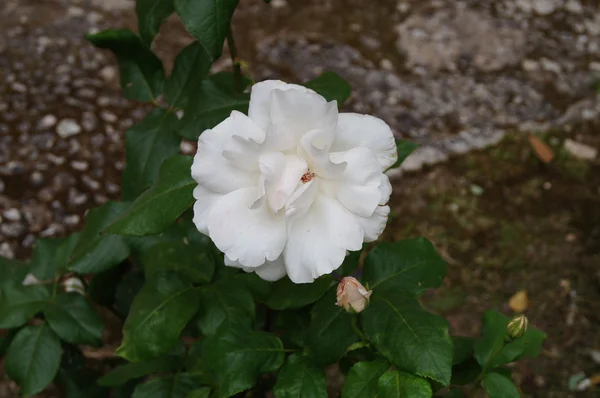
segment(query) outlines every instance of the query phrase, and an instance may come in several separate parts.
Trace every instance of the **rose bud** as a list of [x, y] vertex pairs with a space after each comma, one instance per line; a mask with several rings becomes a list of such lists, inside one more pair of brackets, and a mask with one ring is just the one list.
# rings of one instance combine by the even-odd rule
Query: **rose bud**
[[336, 305], [344, 307], [349, 312], [354, 312], [358, 313], [364, 310], [373, 291], [368, 291], [355, 277], [346, 277], [342, 279], [337, 288], [337, 300]]

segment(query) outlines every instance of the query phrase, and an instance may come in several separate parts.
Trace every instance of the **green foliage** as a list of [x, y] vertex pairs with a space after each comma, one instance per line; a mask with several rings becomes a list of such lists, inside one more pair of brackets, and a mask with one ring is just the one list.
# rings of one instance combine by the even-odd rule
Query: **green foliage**
[[277, 382], [274, 388], [275, 395], [279, 398], [299, 398], [304, 397], [327, 398], [327, 383], [324, 370], [314, 366], [308, 358], [298, 354], [294, 354], [288, 357], [284, 365], [277, 375]]
[[128, 99], [147, 102], [153, 101], [162, 93], [165, 77], [162, 63], [159, 58], [155, 55], [143, 44], [141, 39], [129, 30], [123, 29], [119, 30], [107, 30], [85, 36], [94, 46], [112, 51], [117, 58], [119, 66], [121, 86], [123, 90], [123, 95]]
[[165, 270], [172, 270], [177, 272], [184, 276], [193, 283], [202, 284], [210, 282], [215, 268], [215, 261], [210, 251], [205, 247], [198, 247], [194, 245], [187, 244], [182, 241], [162, 241], [150, 247], [141, 254], [140, 260], [143, 265], [146, 277], [149, 278], [158, 273]]
[[377, 386], [378, 397], [383, 398], [402, 398], [406, 397], [417, 398], [431, 398], [433, 394], [430, 383], [426, 380], [407, 373], [396, 371], [391, 371], [380, 377]]
[[175, 61], [174, 69], [167, 81], [165, 87], [165, 100], [172, 106], [178, 108], [182, 108], [186, 107], [191, 96], [198, 90], [209, 71], [212, 62], [210, 56], [202, 45], [198, 42], [194, 42], [182, 50]]
[[399, 167], [413, 151], [417, 149], [419, 145], [415, 143], [409, 141], [401, 140], [396, 139], [396, 145], [398, 153], [398, 160], [389, 168], [391, 169]]
[[47, 302], [44, 308], [44, 316], [51, 329], [63, 340], [73, 344], [84, 344], [96, 346], [100, 346], [104, 324], [94, 308], [84, 297], [77, 293], [65, 293], [57, 296]]
[[332, 283], [332, 279], [329, 275], [316, 279], [312, 284], [294, 284], [288, 277], [274, 283], [269, 298], [266, 303], [270, 308], [279, 310], [303, 307], [316, 301], [323, 296]]
[[8, 258], [0, 257], [0, 293], [3, 286], [8, 286], [23, 282], [22, 281], [27, 273], [28, 268], [26, 264], [20, 261], [9, 259]]
[[54, 278], [57, 272], [62, 271], [66, 268], [69, 258], [79, 238], [77, 233], [65, 238], [37, 239], [28, 271], [42, 281]]
[[151, 44], [159, 30], [162, 23], [174, 10], [173, 0], [136, 0], [136, 13], [138, 20], [138, 28], [142, 40], [146, 46], [150, 47]]
[[484, 387], [490, 398], [519, 398], [521, 395], [516, 387], [510, 378], [500, 373], [492, 372], [485, 375], [483, 382]]
[[342, 391], [342, 398], [350, 398], [373, 397], [377, 396], [379, 379], [390, 367], [390, 365], [382, 361], [377, 361], [375, 362], [359, 362], [352, 367], [347, 378]]
[[188, 394], [201, 386], [197, 376], [187, 373], [176, 373], [172, 375], [154, 379], [138, 386], [133, 393], [132, 398], [186, 398]]
[[0, 297], [0, 328], [14, 328], [24, 325], [31, 317], [44, 308], [46, 300], [50, 297], [50, 291], [48, 287], [42, 285], [24, 286], [18, 284], [6, 286], [2, 289]]
[[335, 73], [333, 72], [326, 72], [306, 83], [305, 86], [315, 91], [324, 97], [328, 101], [336, 100], [339, 107], [350, 97], [351, 91], [351, 87], [348, 82]]

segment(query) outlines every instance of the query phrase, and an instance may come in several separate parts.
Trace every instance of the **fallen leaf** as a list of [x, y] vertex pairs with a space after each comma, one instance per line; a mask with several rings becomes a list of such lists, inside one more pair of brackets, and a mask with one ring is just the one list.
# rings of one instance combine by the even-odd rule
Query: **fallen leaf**
[[527, 294], [525, 290], [521, 290], [513, 295], [509, 300], [508, 305], [514, 312], [518, 313], [522, 313], [529, 307], [529, 302]]
[[547, 164], [551, 162], [554, 158], [554, 153], [550, 147], [540, 139], [537, 136], [531, 135], [529, 137], [529, 142], [537, 158], [541, 161]]

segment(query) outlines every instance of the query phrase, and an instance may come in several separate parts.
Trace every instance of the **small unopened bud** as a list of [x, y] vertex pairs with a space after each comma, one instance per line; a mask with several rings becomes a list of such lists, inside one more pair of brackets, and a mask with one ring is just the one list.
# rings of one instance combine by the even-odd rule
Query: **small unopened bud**
[[513, 318], [509, 323], [507, 327], [507, 331], [509, 335], [512, 339], [517, 339], [523, 336], [527, 330], [528, 324], [528, 318], [524, 315], [520, 315]]
[[41, 284], [42, 282], [33, 275], [34, 274], [28, 273], [25, 277], [22, 283], [23, 286], [27, 286]]
[[83, 295], [85, 294], [85, 287], [80, 279], [75, 277], [71, 277], [67, 279], [63, 282], [64, 291], [68, 293], [73, 292]]
[[344, 307], [345, 310], [349, 312], [354, 312], [358, 313], [364, 310], [373, 291], [368, 291], [358, 280], [352, 277], [346, 277], [342, 279], [337, 288], [337, 300], [336, 305]]

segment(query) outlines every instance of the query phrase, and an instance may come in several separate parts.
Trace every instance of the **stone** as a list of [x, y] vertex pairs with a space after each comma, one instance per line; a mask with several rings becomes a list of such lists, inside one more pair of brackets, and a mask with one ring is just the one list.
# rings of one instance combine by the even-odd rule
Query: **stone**
[[56, 116], [55, 116], [51, 114], [47, 114], [40, 119], [35, 127], [39, 130], [43, 130], [48, 129], [52, 127], [56, 124], [57, 120]]
[[532, 5], [533, 10], [538, 14], [543, 16], [552, 14], [555, 10], [557, 5], [554, 0], [533, 0]]
[[101, 119], [109, 123], [113, 123], [117, 121], [117, 116], [113, 113], [109, 111], [102, 111], [100, 114]]
[[117, 74], [115, 67], [111, 66], [107, 66], [103, 68], [102, 68], [99, 73], [102, 79], [103, 79], [108, 83], [112, 82], [116, 78]]
[[5, 218], [10, 221], [20, 221], [21, 219], [21, 215], [18, 209], [14, 208], [6, 209], [3, 213], [4, 218]]
[[596, 159], [599, 150], [589, 145], [578, 142], [568, 138], [564, 141], [564, 146], [565, 150], [575, 157], [584, 160], [590, 161]]
[[57, 134], [62, 138], [67, 138], [79, 134], [81, 131], [81, 126], [73, 119], [62, 119], [58, 124], [56, 128]]
[[13, 82], [11, 85], [12, 90], [16, 92], [22, 93], [26, 93], [27, 91], [27, 86], [24, 84], [17, 82]]
[[88, 169], [89, 165], [88, 163], [84, 161], [74, 160], [70, 162], [71, 167], [75, 170], [80, 171], [84, 171]]
[[44, 181], [44, 177], [42, 173], [38, 171], [35, 171], [31, 173], [29, 181], [32, 186], [37, 187], [41, 186], [41, 183], [42, 185]]
[[570, 12], [574, 14], [580, 14], [583, 12], [583, 8], [581, 3], [577, 0], [568, 0], [565, 5], [565, 9]]
[[23, 224], [15, 222], [11, 223], [7, 223], [3, 222], [0, 226], [0, 232], [5, 236], [14, 238], [19, 236], [25, 232], [26, 230], [25, 226]]
[[4, 257], [6, 258], [13, 259], [14, 257], [14, 252], [8, 242], [3, 242], [0, 246], [0, 257]]

